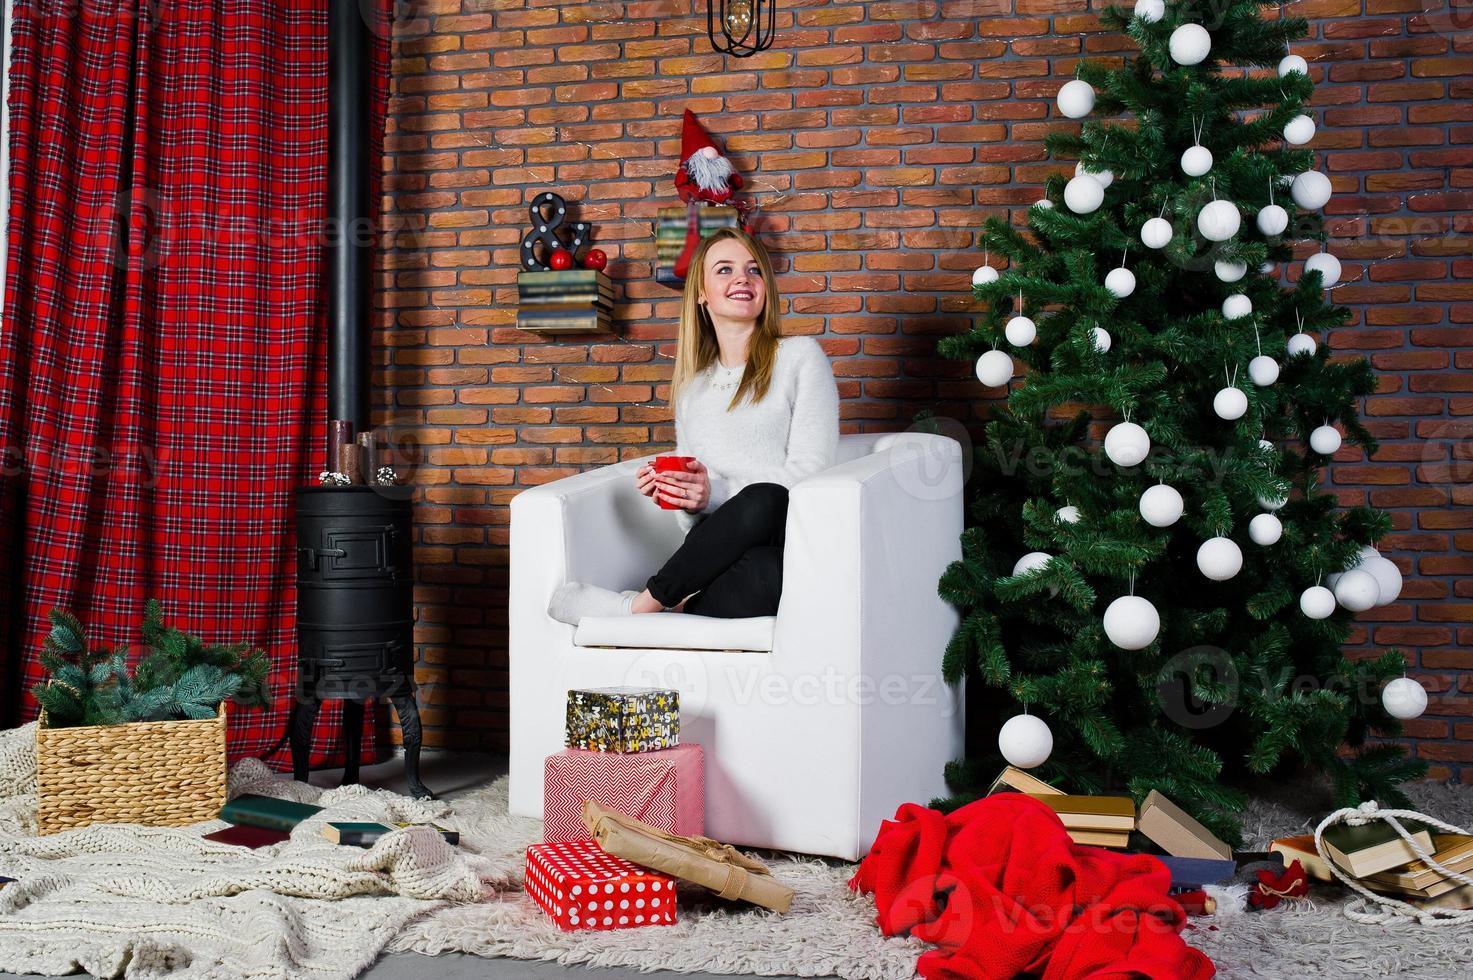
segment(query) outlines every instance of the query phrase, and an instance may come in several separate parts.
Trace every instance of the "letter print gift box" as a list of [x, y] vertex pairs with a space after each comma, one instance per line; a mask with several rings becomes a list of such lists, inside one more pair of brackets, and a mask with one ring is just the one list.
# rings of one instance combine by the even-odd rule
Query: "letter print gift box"
[[634, 753], [671, 748], [679, 744], [679, 691], [632, 687], [612, 687], [598, 689], [570, 690], [567, 695], [565, 741], [566, 747], [605, 752]]
[[676, 896], [674, 879], [605, 853], [593, 840], [567, 842], [537, 844], [528, 846], [525, 875], [526, 892], [563, 931], [606, 930], [676, 923]]

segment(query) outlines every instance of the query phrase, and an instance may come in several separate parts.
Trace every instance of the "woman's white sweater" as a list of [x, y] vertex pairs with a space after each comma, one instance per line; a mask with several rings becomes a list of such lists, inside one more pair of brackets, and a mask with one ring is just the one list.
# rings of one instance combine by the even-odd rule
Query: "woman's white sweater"
[[[790, 337], [780, 339], [768, 394], [754, 405], [746, 396], [736, 407], [727, 409], [736, 388], [719, 388], [712, 385], [736, 382], [741, 376], [717, 379], [723, 370], [715, 363], [692, 379], [681, 393], [676, 406], [677, 454], [693, 456], [708, 467], [712, 495], [703, 513], [711, 513], [747, 485], [768, 481], [790, 487], [805, 477], [834, 465], [838, 434], [838, 392], [827, 355], [812, 337]], [[677, 516], [688, 530], [699, 517], [679, 510]]]

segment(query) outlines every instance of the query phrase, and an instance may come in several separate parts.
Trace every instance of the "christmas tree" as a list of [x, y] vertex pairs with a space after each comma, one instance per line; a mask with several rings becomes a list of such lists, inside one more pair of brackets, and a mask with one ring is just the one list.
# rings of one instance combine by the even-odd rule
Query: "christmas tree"
[[[1403, 801], [1396, 784], [1423, 772], [1398, 746], [1367, 740], [1400, 733], [1382, 701], [1382, 685], [1406, 671], [1400, 652], [1349, 660], [1343, 652], [1354, 612], [1395, 599], [1401, 573], [1370, 547], [1391, 529], [1387, 515], [1362, 507], [1343, 508], [1321, 485], [1322, 470], [1344, 441], [1371, 455], [1376, 443], [1357, 418], [1357, 400], [1375, 390], [1366, 360], [1329, 356], [1326, 336], [1350, 317], [1325, 296], [1340, 278], [1340, 263], [1323, 249], [1329, 180], [1315, 169], [1309, 67], [1287, 47], [1307, 32], [1304, 19], [1261, 16], [1268, 2], [1232, 0], [1210, 7], [1141, 0], [1131, 12], [1111, 7], [1102, 21], [1134, 38], [1140, 52], [1117, 65], [1084, 62], [1058, 95], [1059, 109], [1083, 126], [1047, 138], [1052, 158], [1077, 163], [1072, 173], [1053, 176], [1022, 230], [992, 217], [981, 236], [989, 260], [973, 278], [984, 312], [971, 332], [944, 341], [946, 355], [974, 360], [983, 384], [1008, 387], [979, 444], [962, 559], [945, 573], [941, 592], [963, 615], [944, 662], [950, 680], [968, 677], [986, 725], [1026, 711], [1052, 730], [1054, 750], [1038, 774], [1076, 792], [1159, 790], [1233, 840], [1243, 777], [1303, 767], [1329, 775], [1338, 801]], [[986, 785], [999, 760], [975, 752], [947, 774], [960, 799]]]

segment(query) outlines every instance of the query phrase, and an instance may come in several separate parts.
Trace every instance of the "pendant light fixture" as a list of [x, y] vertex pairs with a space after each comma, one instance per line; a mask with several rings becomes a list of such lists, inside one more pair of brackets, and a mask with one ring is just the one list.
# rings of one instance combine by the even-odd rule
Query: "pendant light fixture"
[[774, 37], [776, 0], [708, 0], [708, 36], [715, 51], [737, 57], [747, 57], [770, 47]]

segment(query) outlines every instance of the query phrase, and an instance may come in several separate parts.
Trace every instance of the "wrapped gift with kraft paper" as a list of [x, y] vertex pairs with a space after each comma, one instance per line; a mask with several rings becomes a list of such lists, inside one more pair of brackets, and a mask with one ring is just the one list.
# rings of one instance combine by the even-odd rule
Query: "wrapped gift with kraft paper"
[[669, 748], [679, 744], [679, 691], [634, 687], [613, 687], [597, 689], [570, 690], [566, 697], [566, 747], [617, 753], [643, 752]]
[[544, 777], [544, 842], [585, 840], [591, 837], [582, 820], [583, 805], [589, 800], [683, 837], [704, 834], [704, 763], [701, 745], [690, 743], [667, 749], [629, 754], [609, 753], [569, 748], [546, 758]]
[[604, 852], [593, 840], [587, 841], [535, 844], [527, 848], [524, 882], [527, 893], [563, 931], [605, 930], [676, 923], [676, 896], [674, 879]]

